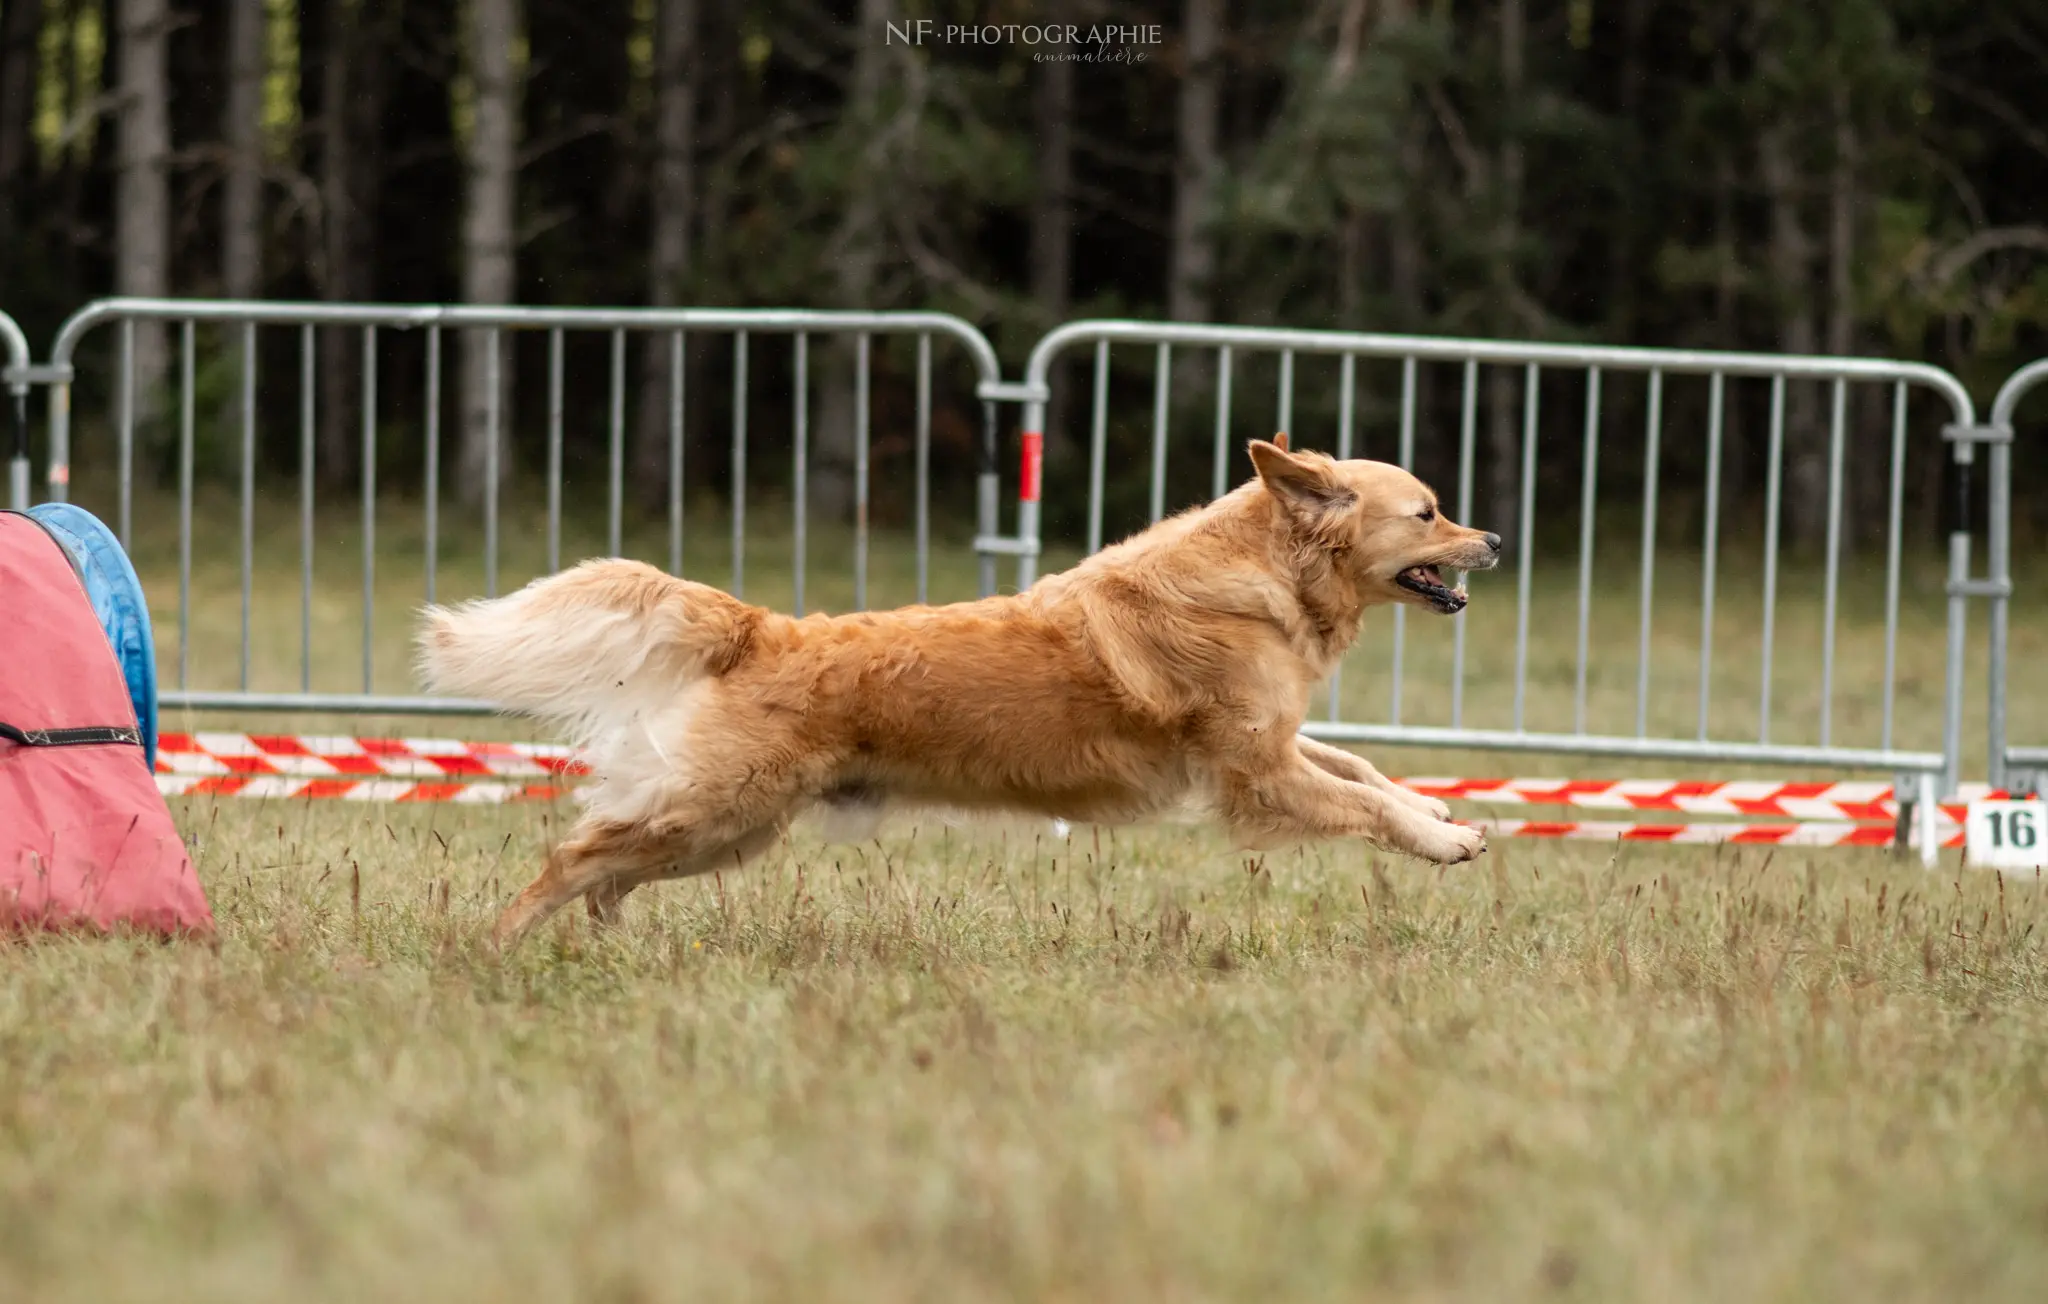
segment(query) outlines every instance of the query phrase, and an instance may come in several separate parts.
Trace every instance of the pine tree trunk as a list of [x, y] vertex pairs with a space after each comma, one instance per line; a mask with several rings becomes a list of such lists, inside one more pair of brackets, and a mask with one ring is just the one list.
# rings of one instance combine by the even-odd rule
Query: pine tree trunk
[[[736, 13], [723, 4], [700, 5], [697, 42], [701, 52], [697, 143], [706, 164], [698, 179], [695, 229], [700, 239], [694, 255], [701, 266], [713, 255], [729, 260], [733, 251], [717, 237], [728, 230], [735, 203], [736, 169], [729, 165], [740, 133], [739, 81], [742, 74], [742, 34]], [[685, 477], [711, 483], [729, 448], [729, 434], [718, 423], [720, 381], [688, 386], [685, 399]], [[707, 359], [705, 375], [730, 377], [731, 351], [723, 348], [715, 361]], [[718, 269], [705, 266], [708, 275], [717, 276]], [[815, 371], [819, 360], [814, 354], [810, 361]], [[707, 471], [691, 472], [691, 465]]]
[[[1717, 154], [1714, 172], [1714, 199], [1715, 263], [1713, 301], [1713, 343], [1718, 349], [1733, 350], [1740, 346], [1738, 311], [1742, 270], [1735, 213], [1737, 179], [1732, 155], [1725, 149]], [[1744, 419], [1744, 405], [1737, 400], [1741, 389], [1732, 387], [1724, 391], [1724, 465], [1722, 487], [1722, 501], [1732, 504], [1750, 502], [1751, 465], [1754, 459]]]
[[[1525, 30], [1523, 0], [1502, 0], [1500, 11], [1500, 66], [1506, 124], [1501, 149], [1499, 207], [1494, 251], [1496, 292], [1503, 298], [1516, 282], [1515, 254], [1524, 163], [1517, 122], [1523, 82]], [[1514, 389], [1502, 367], [1490, 368], [1487, 390], [1488, 499], [1488, 528], [1508, 539], [1519, 539], [1518, 507], [1521, 463], [1519, 432], [1513, 401]]]
[[[322, 300], [348, 302], [356, 274], [350, 256], [359, 200], [354, 188], [354, 133], [349, 130], [349, 105], [360, 55], [356, 6], [351, 0], [322, 0], [319, 48], [302, 47], [302, 78], [318, 80], [320, 245], [315, 280]], [[349, 328], [327, 327], [318, 334], [318, 474], [323, 485], [336, 486], [350, 482], [356, 471], [361, 395], [358, 372], [359, 333]]]
[[[1857, 352], [1855, 274], [1858, 197], [1859, 144], [1847, 86], [1838, 82], [1832, 95], [1833, 156], [1829, 180], [1829, 203], [1827, 352], [1839, 357]], [[1844, 461], [1845, 485], [1842, 538], [1845, 557], [1861, 537], [1880, 538], [1886, 528], [1890, 449], [1889, 430], [1875, 417], [1882, 396], [1877, 386], [1851, 386], [1846, 420]]]
[[[1717, 349], [1734, 350], [1742, 345], [1739, 317], [1744, 270], [1736, 205], [1739, 185], [1735, 141], [1722, 141], [1717, 147], [1714, 159], [1713, 186], [1714, 277], [1712, 342]], [[1761, 504], [1763, 495], [1751, 493], [1756, 455], [1744, 386], [1731, 385], [1724, 392], [1724, 465], [1722, 485], [1722, 503], [1734, 505]], [[1723, 27], [1713, 65], [1712, 83], [1718, 94], [1726, 95], [1732, 79], [1731, 56], [1744, 38], [1744, 24], [1732, 17]]]
[[[1772, 123], [1759, 140], [1759, 168], [1769, 210], [1768, 264], [1777, 301], [1780, 351], [1808, 356], [1816, 352], [1818, 341], [1811, 289], [1811, 242], [1800, 212], [1797, 168], [1783, 123]], [[1817, 382], [1789, 381], [1787, 387], [1784, 450], [1783, 535], [1791, 542], [1808, 545], [1824, 537], [1826, 502], [1826, 436], [1819, 419], [1821, 390]]]
[[[697, 0], [659, 0], [654, 12], [655, 54], [654, 155], [650, 190], [649, 303], [658, 307], [679, 306], [691, 261], [692, 221], [696, 204], [694, 158], [698, 86]], [[634, 480], [643, 502], [665, 501], [669, 485], [669, 407], [671, 396], [671, 340], [658, 332], [645, 340], [635, 436]]]
[[[118, 0], [118, 73], [120, 92], [115, 244], [116, 288], [123, 296], [167, 296], [170, 287], [169, 94], [167, 48], [170, 14], [168, 0]], [[135, 331], [134, 376], [137, 415], [144, 425], [152, 424], [161, 410], [168, 367], [166, 337], [161, 324], [137, 323]]]
[[223, 134], [228, 156], [222, 211], [222, 285], [226, 297], [246, 300], [261, 295], [263, 283], [261, 185], [262, 151], [262, 94], [267, 65], [265, 44], [266, 20], [264, 0], [230, 0], [227, 61], [228, 91]]
[[[1037, 151], [1036, 184], [1031, 211], [1031, 279], [1033, 302], [1047, 330], [1066, 320], [1070, 304], [1073, 227], [1072, 204], [1072, 131], [1074, 115], [1074, 64], [1058, 59], [1041, 66], [1034, 89], [1033, 106], [1034, 143]], [[1067, 420], [1073, 406], [1066, 381], [1074, 372], [1061, 365], [1051, 378], [1053, 392], [1046, 418], [1047, 453], [1056, 462], [1062, 462], [1072, 449], [1076, 437]], [[1068, 3], [1055, 3], [1046, 21], [1065, 23], [1070, 11]]]
[[[474, 93], [474, 116], [466, 153], [467, 177], [462, 242], [462, 300], [470, 305], [510, 304], [514, 290], [515, 218], [519, 90], [513, 58], [519, 23], [518, 0], [471, 0], [465, 44]], [[462, 339], [462, 414], [457, 476], [458, 493], [465, 503], [479, 503], [491, 489], [489, 472], [495, 440], [498, 472], [502, 478], [510, 404], [511, 348], [501, 334], [497, 339], [498, 421], [493, 429], [489, 361], [494, 339], [487, 331], [470, 331]]]
[[1222, 0], [1185, 0], [1183, 19], [1184, 65], [1178, 99], [1176, 151], [1168, 285], [1168, 315], [1176, 321], [1205, 321], [1212, 316], [1211, 282], [1214, 274], [1214, 244], [1211, 209], [1220, 168], [1218, 144], [1221, 68]]
[[[31, 132], [38, 65], [37, 40], [41, 32], [43, 0], [9, 0], [0, 10], [0, 250], [19, 251], [21, 233], [28, 229], [28, 194], [34, 171], [32, 164], [33, 137]], [[0, 257], [0, 293], [8, 289], [5, 277], [11, 259]]]
[[[1638, 216], [1628, 206], [1636, 191], [1631, 188], [1623, 193], [1608, 230], [1609, 275], [1607, 317], [1617, 343], [1636, 343], [1637, 288], [1641, 272], [1637, 265], [1636, 236]], [[1619, 68], [1618, 117], [1627, 145], [1623, 165], [1632, 170], [1641, 168], [1640, 133], [1644, 132], [1643, 108], [1645, 96], [1645, 34], [1650, 0], [1624, 0], [1622, 18], [1622, 51]]]
[[[382, 194], [382, 109], [389, 81], [392, 29], [397, 10], [391, 0], [326, 0], [324, 36], [318, 51], [321, 230], [318, 283], [321, 299], [339, 304], [377, 299], [377, 248], [374, 225]], [[354, 328], [327, 328], [319, 332], [319, 476], [326, 485], [347, 484], [360, 478], [363, 371], [362, 331]]]
[[[853, 336], [839, 335], [812, 362], [820, 399], [811, 431], [810, 509], [823, 519], [850, 520], [856, 506], [857, 393], [858, 347]], [[837, 303], [845, 309], [872, 308], [882, 246], [881, 188], [887, 185], [886, 168], [858, 167], [842, 221], [829, 246]], [[880, 138], [882, 97], [891, 51], [884, 41], [870, 38], [895, 18], [895, 0], [860, 0], [858, 26], [851, 35], [855, 53], [855, 68], [846, 108], [847, 121], [855, 125], [854, 147], [863, 149]]]
[[[1423, 254], [1418, 237], [1413, 204], [1408, 197], [1419, 195], [1425, 166], [1423, 125], [1410, 96], [1405, 95], [1399, 132], [1399, 175], [1402, 198], [1389, 215], [1386, 223], [1388, 291], [1396, 310], [1395, 329], [1416, 330], [1422, 326], [1423, 302], [1421, 289]], [[1382, 39], [1396, 35], [1415, 18], [1413, 0], [1383, 0], [1379, 25]]]

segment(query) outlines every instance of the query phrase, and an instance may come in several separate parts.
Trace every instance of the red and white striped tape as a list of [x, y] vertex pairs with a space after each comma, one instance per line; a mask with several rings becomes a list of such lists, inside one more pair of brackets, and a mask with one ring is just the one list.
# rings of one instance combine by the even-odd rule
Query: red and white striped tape
[[[385, 739], [308, 735], [209, 733], [161, 735], [156, 772], [168, 775], [277, 775], [308, 778], [548, 778], [585, 773], [569, 747], [555, 744], [462, 741], [443, 739]], [[1413, 777], [1401, 781], [1417, 791], [1446, 800], [1809, 820], [1892, 821], [1898, 808], [1890, 784], [1881, 782], [1689, 781], [1654, 779], [1453, 778]], [[1960, 803], [1942, 806], [1944, 816], [1960, 821], [1966, 801], [2001, 795], [1982, 785], [1964, 785]]]
[[[222, 796], [408, 803], [496, 804], [558, 798], [568, 791], [559, 780], [588, 773], [568, 746], [549, 744], [203, 732], [161, 734], [156, 765], [158, 789], [167, 796]], [[1878, 782], [1686, 781], [1655, 779], [1448, 778], [1420, 777], [1401, 780], [1416, 791], [1445, 800], [1784, 819], [1793, 823], [1709, 822], [1674, 824], [1506, 819], [1472, 821], [1494, 836], [1699, 844], [1728, 843], [1809, 846], [1891, 846], [1898, 807], [1890, 784]], [[1959, 825], [1968, 801], [2005, 795], [1984, 785], [1964, 785], [1958, 803], [1941, 806], [1943, 847], [1963, 845]]]
[[[1401, 780], [1407, 787], [1442, 800], [1541, 805], [1565, 805], [1579, 808], [1854, 822], [1894, 822], [1899, 811], [1891, 784], [1880, 782], [1792, 782], [1757, 780], [1713, 782], [1642, 779], [1565, 780], [1548, 778], [1479, 779], [1416, 777]], [[1945, 820], [1961, 823], [1969, 801], [2005, 795], [1982, 784], [1960, 785], [1957, 802], [1937, 807]]]
[[499, 779], [546, 778], [585, 773], [569, 747], [554, 744], [469, 742], [441, 739], [384, 739], [310, 735], [258, 735], [208, 732], [192, 734], [166, 733], [159, 736], [156, 771], [159, 776], [281, 776], [297, 778]]
[[[411, 804], [436, 803], [487, 805], [550, 800], [567, 795], [567, 789], [541, 784], [518, 784], [492, 780], [424, 782], [384, 779], [293, 778], [276, 775], [158, 775], [157, 786], [165, 796], [267, 798], [277, 800], [314, 799]], [[1817, 847], [1856, 846], [1888, 849], [1895, 843], [1891, 825], [1821, 822], [1766, 825], [1722, 822], [1659, 825], [1604, 821], [1556, 822], [1508, 819], [1471, 821], [1494, 838], [1532, 838], [1704, 845], [1720, 843]], [[1950, 828], [1940, 840], [1943, 848], [1963, 846], [1962, 832]]]
[[[1751, 824], [1728, 822], [1673, 824], [1646, 824], [1601, 821], [1559, 822], [1508, 819], [1471, 821], [1493, 838], [1548, 838], [1610, 842], [1641, 842], [1698, 845], [1730, 844], [1820, 847], [1853, 846], [1888, 848], [1895, 844], [1891, 825], [1832, 822], [1807, 822], [1788, 824]], [[1938, 844], [1946, 849], [1965, 845], [1961, 828], [1944, 830]]]
[[493, 780], [420, 782], [398, 779], [297, 778], [272, 774], [226, 775], [157, 774], [155, 782], [164, 796], [265, 798], [281, 800], [310, 799], [397, 803], [505, 804], [510, 802], [548, 800], [567, 795], [569, 789], [542, 783], [511, 783]]

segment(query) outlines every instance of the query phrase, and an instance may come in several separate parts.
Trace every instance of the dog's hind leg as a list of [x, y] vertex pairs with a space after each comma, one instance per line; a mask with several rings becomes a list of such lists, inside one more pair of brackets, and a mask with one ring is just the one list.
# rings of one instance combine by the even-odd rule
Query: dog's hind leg
[[1433, 820], [1448, 821], [1451, 817], [1449, 809], [1443, 802], [1420, 794], [1386, 777], [1369, 762], [1353, 753], [1304, 736], [1297, 739], [1302, 754], [1319, 768], [1338, 778], [1373, 787]]
[[735, 848], [750, 856], [773, 842], [802, 786], [794, 776], [736, 768], [731, 783], [688, 789], [677, 804], [647, 819], [627, 821], [588, 816], [554, 849], [541, 872], [501, 914], [493, 933], [499, 947], [511, 947], [561, 906], [589, 892], [604, 891], [596, 912], [600, 918], [615, 912], [618, 899], [642, 881], [711, 870], [731, 863]]
[[782, 818], [755, 829], [721, 847], [690, 860], [618, 874], [590, 889], [584, 897], [589, 916], [598, 926], [612, 926], [620, 922], [623, 898], [640, 887], [660, 881], [740, 868], [773, 845], [788, 828], [787, 818]]
[[675, 840], [654, 836], [644, 826], [615, 823], [586, 822], [550, 853], [541, 872], [499, 916], [492, 938], [499, 948], [510, 948], [564, 904], [616, 878], [688, 854], [687, 839]]

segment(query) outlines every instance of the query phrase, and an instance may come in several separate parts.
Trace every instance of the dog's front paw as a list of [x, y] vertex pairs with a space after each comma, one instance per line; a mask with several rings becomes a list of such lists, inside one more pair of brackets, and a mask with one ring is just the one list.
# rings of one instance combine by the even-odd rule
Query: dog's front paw
[[1446, 804], [1440, 800], [1411, 791], [1409, 795], [1415, 808], [1427, 818], [1435, 822], [1449, 822], [1452, 818], [1450, 810]]
[[1415, 853], [1438, 864], [1456, 864], [1473, 860], [1488, 848], [1483, 830], [1445, 821], [1424, 826], [1414, 846]]

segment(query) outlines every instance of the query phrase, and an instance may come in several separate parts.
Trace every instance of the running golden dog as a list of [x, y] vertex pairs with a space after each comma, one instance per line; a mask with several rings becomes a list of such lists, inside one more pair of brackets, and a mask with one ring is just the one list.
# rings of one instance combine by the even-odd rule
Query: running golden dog
[[734, 867], [775, 843], [795, 815], [814, 804], [914, 803], [1027, 812], [1085, 822], [1130, 822], [1191, 806], [1220, 821], [1246, 846], [1348, 836], [1441, 863], [1468, 861], [1486, 850], [1482, 832], [1451, 822], [1443, 804], [1400, 788], [1357, 755], [1298, 736], [1310, 692], [1354, 642], [1368, 607], [1402, 602], [1455, 614], [1467, 600], [1440, 572], [1492, 568], [1500, 538], [1446, 520], [1429, 488], [1395, 465], [1286, 451], [1285, 438], [1249, 445], [1257, 477], [1212, 504], [1168, 519], [1017, 595], [887, 612], [789, 618], [633, 561], [594, 560], [499, 599], [427, 610], [420, 643], [423, 676], [434, 690], [480, 696], [563, 727], [586, 752], [593, 777], [580, 821], [496, 923], [496, 941], [509, 946], [565, 903], [585, 895], [593, 918], [614, 920], [622, 897], [644, 883]]

